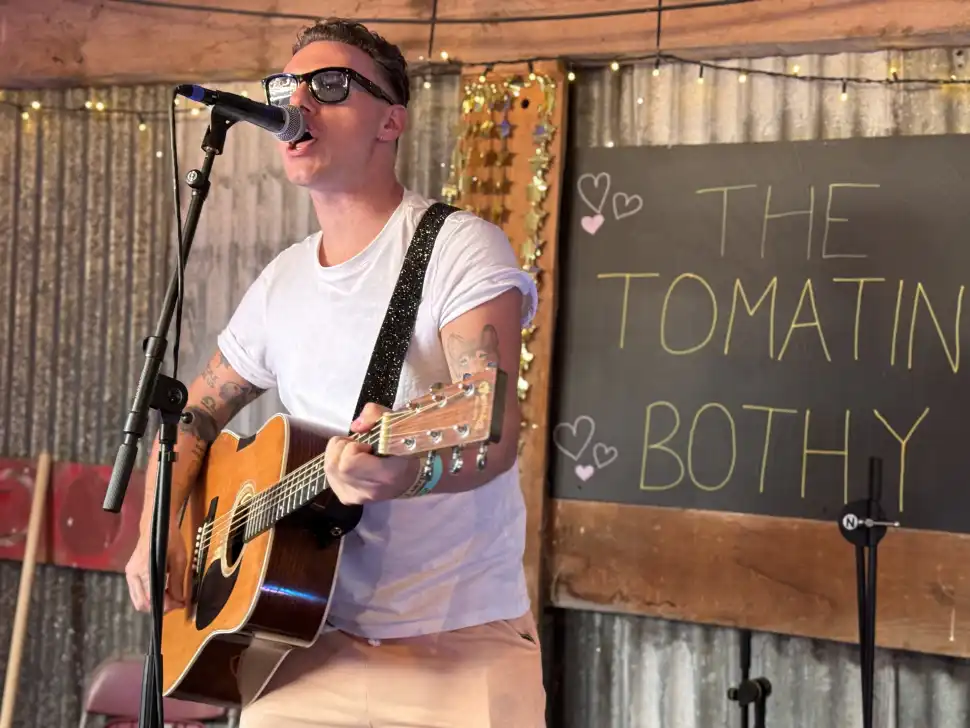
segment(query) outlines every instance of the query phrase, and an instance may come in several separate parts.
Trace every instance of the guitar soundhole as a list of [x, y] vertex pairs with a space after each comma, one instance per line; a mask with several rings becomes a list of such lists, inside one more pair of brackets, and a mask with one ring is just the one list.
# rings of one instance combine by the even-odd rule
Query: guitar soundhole
[[238, 513], [233, 516], [231, 528], [227, 536], [225, 555], [227, 567], [230, 569], [234, 568], [242, 552], [245, 542], [245, 535], [246, 525], [248, 521], [248, 515], [249, 501], [252, 499], [248, 499], [242, 503]]

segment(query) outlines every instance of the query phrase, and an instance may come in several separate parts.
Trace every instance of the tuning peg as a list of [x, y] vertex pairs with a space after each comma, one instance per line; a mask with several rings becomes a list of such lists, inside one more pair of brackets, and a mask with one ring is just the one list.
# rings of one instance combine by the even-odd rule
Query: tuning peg
[[443, 388], [443, 384], [440, 382], [436, 382], [429, 386], [429, 390], [432, 396], [432, 401], [436, 402], [440, 402], [444, 399], [440, 392]]
[[486, 366], [487, 368], [491, 369], [495, 369], [498, 367], [497, 363], [493, 361], [489, 361]]
[[426, 456], [423, 468], [423, 477], [426, 482], [432, 477], [433, 471], [433, 466], [436, 453], [433, 451], [429, 451]]
[[471, 379], [472, 375], [470, 372], [467, 372], [463, 374], [462, 379], [464, 381]]
[[482, 443], [479, 448], [476, 460], [476, 466], [480, 471], [485, 469], [487, 460], [488, 443]]
[[452, 457], [450, 469], [451, 474], [456, 474], [463, 468], [462, 446], [454, 446], [452, 449]]

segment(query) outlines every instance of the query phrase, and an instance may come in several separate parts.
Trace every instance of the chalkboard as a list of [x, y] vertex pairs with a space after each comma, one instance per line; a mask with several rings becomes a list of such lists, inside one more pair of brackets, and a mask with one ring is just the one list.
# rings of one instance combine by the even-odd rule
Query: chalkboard
[[970, 396], [965, 380], [965, 284], [970, 278], [970, 136], [936, 136], [805, 142], [573, 150], [565, 187], [554, 370], [551, 466], [555, 497], [835, 521], [845, 501], [866, 497], [869, 456], [883, 458], [883, 506], [906, 527], [968, 533], [970, 529]]

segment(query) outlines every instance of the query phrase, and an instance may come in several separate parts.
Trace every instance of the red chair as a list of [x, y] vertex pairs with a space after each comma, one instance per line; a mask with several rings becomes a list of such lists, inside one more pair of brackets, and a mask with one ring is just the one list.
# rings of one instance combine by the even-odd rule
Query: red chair
[[[144, 658], [118, 658], [102, 662], [90, 675], [83, 701], [80, 728], [85, 728], [88, 718], [92, 714], [106, 716], [105, 728], [137, 728], [140, 711]], [[182, 700], [163, 698], [164, 723], [173, 728], [205, 728], [202, 721], [226, 717], [226, 708]]]

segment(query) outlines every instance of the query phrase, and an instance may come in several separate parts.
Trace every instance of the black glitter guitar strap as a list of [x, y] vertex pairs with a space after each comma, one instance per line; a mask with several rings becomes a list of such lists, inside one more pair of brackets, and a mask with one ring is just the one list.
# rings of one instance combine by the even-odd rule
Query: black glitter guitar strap
[[439, 232], [444, 222], [458, 208], [437, 201], [427, 209], [420, 221], [408, 249], [366, 373], [353, 420], [358, 417], [366, 403], [371, 402], [393, 409], [400, 373], [413, 333], [417, 311], [421, 300], [426, 270]]

